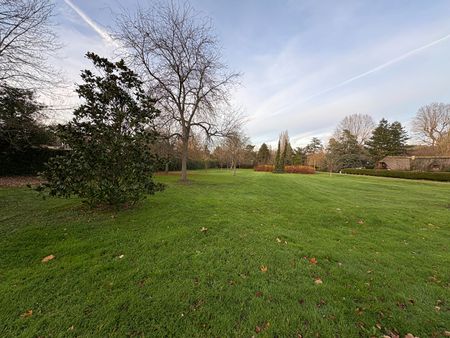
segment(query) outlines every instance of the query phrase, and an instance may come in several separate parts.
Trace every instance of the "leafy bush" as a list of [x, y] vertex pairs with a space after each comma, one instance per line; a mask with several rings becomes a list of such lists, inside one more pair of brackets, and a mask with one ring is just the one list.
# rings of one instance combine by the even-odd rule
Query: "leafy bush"
[[77, 92], [85, 102], [74, 111], [74, 119], [67, 124], [58, 126], [58, 135], [69, 150], [66, 155], [52, 158], [42, 176], [48, 181], [38, 189], [47, 191], [52, 196], [67, 197], [74, 195], [81, 197], [91, 206], [103, 204], [114, 206], [133, 204], [148, 194], [161, 190], [162, 186], [153, 181], [152, 174], [157, 163], [150, 146], [157, 139], [152, 127], [153, 122], [159, 112], [154, 108], [154, 102], [142, 88], [142, 84], [137, 75], [124, 64], [123, 60], [113, 63], [92, 53], [88, 53], [87, 57], [92, 61], [102, 75], [97, 75], [89, 70], [82, 71], [83, 84], [78, 86]]
[[254, 167], [255, 172], [256, 171], [265, 172], [273, 172], [274, 170], [274, 165], [258, 165]]
[[315, 171], [314, 167], [310, 166], [294, 165], [288, 165], [290, 166], [285, 166], [285, 172], [287, 173], [291, 173], [310, 174], [314, 174], [315, 172]]
[[349, 174], [362, 175], [377, 176], [398, 178], [411, 179], [425, 180], [440, 181], [450, 181], [450, 172], [431, 172], [409, 171], [401, 171], [381, 169], [343, 169], [341, 173]]

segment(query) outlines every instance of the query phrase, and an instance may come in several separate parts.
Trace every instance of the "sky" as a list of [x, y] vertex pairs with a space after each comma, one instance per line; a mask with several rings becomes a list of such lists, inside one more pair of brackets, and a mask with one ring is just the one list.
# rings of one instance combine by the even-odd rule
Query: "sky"
[[[233, 104], [241, 109], [247, 117], [246, 130], [253, 144], [259, 145], [264, 142], [275, 145], [280, 132], [288, 130], [293, 146], [304, 146], [315, 136], [326, 142], [341, 119], [353, 113], [370, 114], [377, 123], [383, 117], [392, 122], [398, 120], [409, 129], [412, 119], [420, 106], [433, 102], [450, 102], [450, 1], [396, 0], [361, 1], [357, 0], [276, 0], [190, 0], [191, 5], [203, 15], [211, 18], [222, 49], [223, 60], [232, 71], [241, 73], [240, 84], [233, 93]], [[54, 0], [56, 4], [56, 17], [57, 31], [64, 46], [55, 62], [65, 73], [65, 79], [72, 87], [56, 104], [65, 107], [76, 105], [77, 100], [72, 90], [75, 83], [79, 83], [80, 70], [90, 66], [84, 56], [88, 50], [112, 58], [117, 45], [108, 34], [113, 28], [115, 17], [123, 9], [133, 12], [138, 3], [143, 7], [152, 4], [151, 0]]]

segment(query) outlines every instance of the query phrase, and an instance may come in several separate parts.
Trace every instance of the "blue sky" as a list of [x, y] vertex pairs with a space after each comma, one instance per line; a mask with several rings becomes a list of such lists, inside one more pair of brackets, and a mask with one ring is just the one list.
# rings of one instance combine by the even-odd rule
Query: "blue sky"
[[[409, 128], [411, 120], [419, 107], [434, 101], [450, 102], [450, 1], [395, 0], [361, 1], [227, 0], [191, 0], [192, 6], [212, 19], [223, 50], [224, 60], [232, 70], [242, 73], [241, 86], [237, 88], [233, 96], [234, 103], [248, 115], [247, 132], [255, 144], [266, 142], [274, 144], [281, 131], [288, 129], [293, 145], [304, 145], [315, 135], [326, 141], [337, 124], [344, 116], [355, 113], [371, 114], [376, 121], [384, 117], [391, 121], [399, 120]], [[78, 82], [80, 69], [89, 66], [83, 56], [89, 50], [105, 56], [113, 56], [114, 44], [103, 34], [114, 25], [114, 13], [120, 12], [122, 7], [132, 11], [138, 2], [134, 0], [55, 0], [57, 4], [56, 19], [61, 40], [65, 45], [58, 63], [65, 70], [68, 83]], [[142, 7], [152, 1], [139, 0]], [[75, 98], [68, 97], [65, 101], [74, 102]], [[77, 6], [78, 14], [70, 4]]]

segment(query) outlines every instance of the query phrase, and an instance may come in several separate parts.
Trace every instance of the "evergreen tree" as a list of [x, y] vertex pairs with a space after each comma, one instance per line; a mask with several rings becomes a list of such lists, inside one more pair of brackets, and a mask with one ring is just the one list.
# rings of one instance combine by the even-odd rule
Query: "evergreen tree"
[[313, 137], [310, 143], [304, 148], [304, 152], [308, 155], [315, 154], [323, 150], [323, 146], [321, 141], [317, 137]]
[[304, 165], [306, 161], [306, 154], [304, 148], [298, 147], [294, 150], [293, 161], [293, 165]]
[[275, 165], [274, 172], [277, 173], [283, 173], [284, 171], [284, 163], [282, 162], [281, 155], [282, 157], [281, 150], [281, 142], [279, 139], [275, 160]]
[[263, 143], [259, 149], [257, 155], [257, 160], [258, 164], [268, 164], [270, 159], [270, 152], [268, 147], [267, 144]]
[[146, 94], [137, 75], [125, 65], [123, 60], [113, 63], [92, 53], [86, 55], [100, 72], [99, 76], [88, 70], [84, 70], [81, 76], [84, 83], [78, 86], [77, 93], [85, 102], [74, 111], [74, 118], [68, 124], [58, 126], [58, 133], [61, 139], [69, 148], [67, 155], [53, 158], [48, 162], [48, 168], [43, 175], [47, 182], [38, 189], [48, 191], [50, 195], [64, 197], [75, 195], [80, 197], [92, 206], [103, 204], [117, 206], [136, 202], [148, 194], [152, 194], [162, 187], [152, 180], [152, 172], [156, 161], [150, 147], [157, 135], [152, 130], [153, 121], [159, 113], [154, 106], [155, 101]]
[[348, 130], [344, 130], [339, 136], [337, 140], [333, 138], [329, 140], [327, 162], [333, 163], [333, 170], [338, 170], [342, 168], [353, 168], [362, 167], [364, 159], [363, 149], [360, 145], [356, 137]]
[[388, 156], [404, 155], [407, 148], [406, 142], [408, 139], [407, 134], [400, 122], [396, 122], [389, 124], [387, 120], [383, 118], [379, 123], [379, 124], [374, 130], [370, 139], [366, 143], [366, 148], [374, 161], [380, 161], [383, 157]]
[[0, 88], [0, 153], [6, 154], [10, 154], [14, 152], [21, 152], [30, 147], [50, 143], [52, 140], [52, 135], [48, 129], [43, 125], [39, 121], [42, 116], [42, 109], [45, 107], [37, 102], [34, 91], [2, 85]]
[[399, 121], [394, 121], [390, 126], [391, 141], [390, 148], [390, 153], [396, 155], [405, 155], [407, 150], [407, 145], [406, 143], [409, 138], [406, 131]]

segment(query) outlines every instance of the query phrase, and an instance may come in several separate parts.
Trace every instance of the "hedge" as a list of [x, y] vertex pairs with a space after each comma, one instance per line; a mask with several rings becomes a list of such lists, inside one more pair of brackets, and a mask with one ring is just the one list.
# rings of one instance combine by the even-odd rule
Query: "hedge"
[[[286, 173], [293, 173], [310, 174], [314, 174], [315, 172], [314, 168], [310, 166], [294, 165], [286, 165], [284, 169]], [[274, 170], [274, 165], [258, 165], [254, 167], [255, 172], [256, 171], [269, 172], [273, 172]]]
[[49, 159], [55, 156], [64, 154], [67, 150], [61, 150], [46, 148], [31, 147], [20, 151], [4, 153], [0, 153], [0, 176], [4, 176], [35, 175], [42, 171]]
[[315, 171], [314, 167], [310, 166], [296, 165], [289, 165], [285, 166], [285, 172], [288, 173], [293, 173], [310, 174], [314, 174], [315, 172]]
[[438, 181], [445, 181], [450, 182], [450, 172], [432, 172], [410, 171], [403, 171], [380, 169], [344, 169], [340, 171], [345, 174], [365, 175], [372, 176], [377, 176], [398, 178], [409, 179], [427, 180]]

